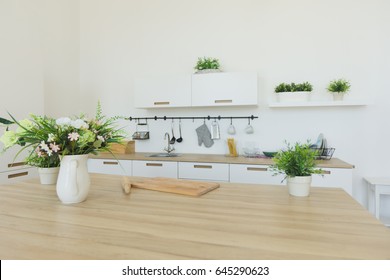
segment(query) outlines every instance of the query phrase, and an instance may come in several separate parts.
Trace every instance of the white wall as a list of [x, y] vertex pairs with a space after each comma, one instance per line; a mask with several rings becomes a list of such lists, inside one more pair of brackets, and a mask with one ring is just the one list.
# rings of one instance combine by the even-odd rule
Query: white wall
[[[82, 0], [80, 13], [81, 73], [81, 92], [85, 105], [91, 113], [100, 98], [107, 114], [136, 116], [227, 115], [257, 115], [261, 118], [253, 122], [256, 133], [249, 136], [241, 132], [236, 136], [241, 145], [248, 141], [255, 141], [262, 150], [270, 150], [282, 147], [284, 139], [291, 142], [309, 139], [315, 140], [320, 132], [324, 133], [330, 145], [336, 148], [335, 156], [355, 165], [354, 178], [354, 195], [360, 202], [365, 203], [365, 187], [362, 180], [362, 176], [389, 175], [390, 165], [389, 138], [390, 81], [387, 77], [390, 69], [390, 39], [387, 35], [390, 25], [390, 20], [386, 14], [390, 9], [390, 2], [377, 0], [370, 1], [336, 0], [322, 1], [300, 0], [259, 1], [247, 0], [234, 1], [218, 0], [204, 0], [192, 1], [174, 0], [122, 1]], [[219, 108], [160, 110], [138, 110], [133, 107], [133, 80], [137, 75], [167, 73], [191, 73], [199, 56], [210, 56], [219, 58], [225, 71], [257, 71], [259, 79], [259, 106], [244, 108]], [[326, 96], [326, 84], [333, 79], [343, 77], [349, 79], [353, 85], [349, 98], [365, 98], [372, 104], [364, 107], [269, 109], [267, 104], [277, 83], [284, 82], [296, 82], [309, 81], [315, 86], [315, 95]], [[184, 143], [176, 145], [177, 152], [224, 153], [226, 149], [223, 139], [209, 149], [197, 146], [195, 128], [202, 123], [187, 121], [183, 130]], [[150, 127], [152, 140], [136, 143], [136, 151], [159, 151], [164, 147], [163, 134], [169, 130], [170, 123], [152, 121]], [[240, 132], [246, 126], [246, 121], [236, 121], [236, 127]], [[221, 122], [222, 136], [226, 139], [227, 122]], [[129, 127], [130, 132], [135, 131], [133, 122]]]

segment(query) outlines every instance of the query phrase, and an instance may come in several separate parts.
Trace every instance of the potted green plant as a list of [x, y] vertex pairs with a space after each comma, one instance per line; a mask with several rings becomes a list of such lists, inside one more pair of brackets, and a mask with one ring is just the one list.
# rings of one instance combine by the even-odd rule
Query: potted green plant
[[274, 90], [277, 95], [278, 101], [283, 102], [304, 101], [308, 101], [310, 96], [309, 94], [313, 91], [313, 86], [308, 82], [304, 82], [302, 83], [289, 83], [291, 84], [285, 83], [281, 83], [275, 87], [275, 90]]
[[220, 64], [218, 59], [209, 57], [202, 57], [204, 58], [199, 57], [196, 65], [194, 68], [196, 73], [203, 73], [216, 72], [220, 72]]
[[343, 100], [344, 95], [349, 91], [351, 87], [350, 82], [344, 79], [338, 79], [330, 82], [327, 88], [327, 89], [333, 96], [333, 100], [338, 101]]
[[287, 181], [287, 185], [290, 195], [295, 196], [308, 196], [310, 192], [310, 187], [312, 178], [311, 174], [318, 174], [322, 173], [322, 170], [316, 168], [316, 157], [318, 156], [318, 152], [312, 149], [311, 149], [309, 141], [305, 144], [301, 144], [297, 142], [293, 145], [287, 143], [287, 149], [279, 151], [274, 158], [274, 163], [271, 168], [275, 175], [280, 174], [284, 174]]

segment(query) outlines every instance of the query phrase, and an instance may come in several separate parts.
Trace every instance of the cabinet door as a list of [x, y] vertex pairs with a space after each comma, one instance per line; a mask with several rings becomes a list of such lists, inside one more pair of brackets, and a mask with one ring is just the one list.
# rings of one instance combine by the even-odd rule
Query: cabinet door
[[322, 175], [316, 174], [312, 174], [312, 186], [316, 187], [332, 187], [341, 188], [345, 190], [348, 194], [352, 195], [352, 169], [334, 168], [322, 168], [324, 173]]
[[0, 173], [0, 183], [3, 184], [11, 183], [17, 181], [35, 177], [38, 177], [38, 173], [37, 168], [24, 168], [26, 169], [21, 169], [5, 172]]
[[230, 182], [237, 183], [265, 184], [278, 185], [284, 185], [287, 183], [283, 182], [284, 175], [279, 175], [273, 176], [273, 172], [269, 171], [269, 166], [265, 165], [254, 165], [234, 164], [230, 164]]
[[[24, 162], [27, 155], [28, 155], [28, 151], [24, 150], [18, 154], [21, 148], [20, 146], [16, 146], [9, 149], [5, 152], [1, 154], [0, 155], [0, 172], [5, 172], [12, 171], [28, 167]], [[0, 143], [0, 152], [3, 147], [2, 143]]]
[[229, 164], [214, 163], [210, 163], [188, 162], [179, 162], [179, 178], [184, 179], [204, 180], [221, 181], [229, 181]]
[[245, 105], [258, 105], [257, 80], [257, 73], [208, 73], [206, 74], [196, 74], [192, 75], [192, 106], [222, 106]]
[[135, 161], [137, 160], [133, 161], [133, 176], [152, 177], [160, 177], [177, 178], [177, 162], [154, 161]]
[[134, 104], [136, 108], [153, 108], [176, 107], [187, 107], [191, 106], [191, 75], [177, 75], [173, 76], [168, 76], [141, 78], [135, 79], [135, 95]]
[[95, 173], [107, 174], [118, 175], [131, 176], [132, 174], [132, 161], [130, 160], [122, 160], [102, 159], [88, 159], [88, 172]]

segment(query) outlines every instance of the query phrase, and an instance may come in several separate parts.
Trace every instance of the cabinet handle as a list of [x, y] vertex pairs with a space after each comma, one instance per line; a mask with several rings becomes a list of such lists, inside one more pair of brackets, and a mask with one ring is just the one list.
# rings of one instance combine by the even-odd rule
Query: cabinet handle
[[160, 163], [146, 163], [146, 166], [150, 166], [161, 167], [164, 165]]
[[213, 102], [218, 103], [231, 103], [234, 101], [232, 100], [216, 100]]
[[201, 168], [208, 169], [212, 169], [212, 166], [210, 165], [194, 165], [194, 168]]
[[160, 102], [154, 102], [154, 105], [168, 105], [171, 103], [168, 101], [164, 101]]
[[8, 168], [20, 166], [24, 166], [25, 164], [25, 162], [14, 162], [16, 163], [12, 163], [8, 164]]
[[259, 168], [251, 167], [247, 167], [247, 171], [266, 171], [269, 169], [265, 168]]
[[118, 162], [110, 161], [103, 161], [103, 164], [106, 165], [118, 165]]
[[8, 175], [8, 179], [19, 177], [25, 176], [28, 175], [28, 171], [23, 172], [17, 173], [16, 173]]
[[331, 174], [331, 171], [326, 170], [322, 170], [321, 174]]

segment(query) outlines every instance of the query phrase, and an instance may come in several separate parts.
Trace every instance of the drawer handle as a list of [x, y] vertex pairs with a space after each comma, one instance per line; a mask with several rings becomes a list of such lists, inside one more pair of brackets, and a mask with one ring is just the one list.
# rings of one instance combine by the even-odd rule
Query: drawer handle
[[25, 162], [14, 162], [16, 163], [12, 163], [8, 164], [8, 168], [20, 166], [24, 166], [25, 164]]
[[212, 169], [212, 166], [210, 165], [194, 165], [194, 168], [199, 168], [208, 169]]
[[265, 168], [261, 168], [247, 167], [247, 171], [266, 171], [269, 169]]
[[331, 171], [326, 170], [322, 170], [321, 174], [331, 174]]
[[168, 101], [164, 101], [160, 102], [154, 102], [154, 105], [168, 105], [171, 103]]
[[112, 161], [103, 161], [103, 164], [106, 165], [118, 165], [118, 162]]
[[230, 99], [231, 100], [216, 100], [213, 102], [218, 103], [231, 103], [234, 101]]
[[8, 179], [19, 177], [25, 176], [29, 174], [28, 173], [27, 171], [24, 172], [16, 173], [8, 175]]
[[164, 164], [158, 163], [146, 163], [146, 167], [147, 166], [162, 167], [163, 165]]

